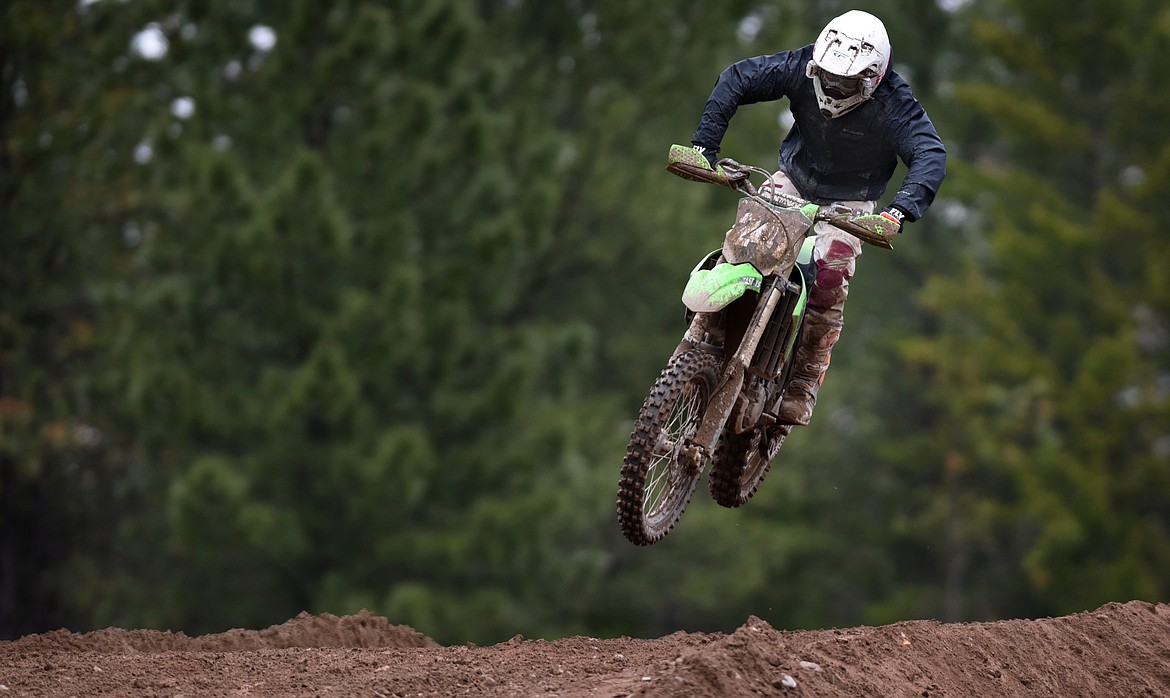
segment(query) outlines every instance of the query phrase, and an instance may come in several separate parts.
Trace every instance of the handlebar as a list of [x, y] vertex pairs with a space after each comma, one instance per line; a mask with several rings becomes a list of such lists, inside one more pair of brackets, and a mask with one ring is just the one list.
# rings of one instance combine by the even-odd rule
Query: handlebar
[[892, 236], [856, 223], [854, 219], [868, 214], [839, 204], [829, 206], [819, 205], [772, 189], [766, 194], [761, 193], [750, 180], [751, 174], [759, 174], [768, 182], [774, 174], [766, 169], [739, 163], [729, 158], [718, 159], [713, 168], [701, 153], [681, 145], [673, 145], [670, 150], [667, 170], [685, 179], [726, 186], [772, 206], [803, 209], [811, 205], [817, 207], [813, 217], [815, 221], [823, 221], [872, 245], [886, 249], [892, 249]]
[[[774, 205], [779, 204], [789, 208], [804, 208], [812, 203], [795, 196], [781, 192], [773, 188], [766, 194], [761, 193], [750, 181], [750, 175], [754, 173], [762, 175], [766, 181], [770, 181], [773, 173], [761, 168], [741, 164], [729, 158], [719, 159], [716, 164], [727, 172], [728, 185], [742, 192], [746, 195]], [[839, 204], [828, 206], [812, 204], [818, 207], [813, 220], [827, 222], [835, 227], [856, 237], [869, 244], [886, 249], [892, 249], [892, 239], [874, 230], [854, 222], [853, 219], [867, 214], [862, 211]]]

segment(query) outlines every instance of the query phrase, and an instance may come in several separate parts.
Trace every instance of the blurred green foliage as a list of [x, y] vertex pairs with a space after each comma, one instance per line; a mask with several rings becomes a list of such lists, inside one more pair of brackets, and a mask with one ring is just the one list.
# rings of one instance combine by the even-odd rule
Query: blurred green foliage
[[[676, 2], [642, 6], [616, 0], [330, 0], [267, 6], [194, 0], [60, 3], [11, 0], [3, 9], [0, 217], [0, 639], [54, 628], [155, 627], [196, 633], [279, 623], [300, 612], [348, 614], [365, 607], [447, 643], [576, 634], [656, 636], [678, 630], [731, 630], [752, 613], [779, 627], [823, 627], [923, 617], [956, 620], [1067, 613], [1118, 600], [1170, 597], [1170, 282], [1162, 243], [1170, 151], [1164, 132], [1170, 106], [1153, 58], [1170, 48], [1170, 9], [1149, 0], [1108, 5], [1050, 0], [872, 2], [892, 33], [896, 67], [910, 78], [951, 150], [951, 173], [930, 216], [909, 228], [893, 254], [867, 250], [853, 285], [845, 331], [813, 425], [791, 438], [755, 500], [742, 510], [720, 510], [700, 490], [678, 529], [653, 549], [633, 548], [620, 537], [613, 510], [620, 459], [638, 406], [683, 328], [678, 293], [693, 262], [718, 244], [735, 210], [733, 194], [671, 178], [661, 169], [668, 144], [688, 141], [716, 74], [734, 59], [806, 44], [843, 3]], [[743, 107], [723, 152], [764, 166], [774, 160], [784, 103]]]

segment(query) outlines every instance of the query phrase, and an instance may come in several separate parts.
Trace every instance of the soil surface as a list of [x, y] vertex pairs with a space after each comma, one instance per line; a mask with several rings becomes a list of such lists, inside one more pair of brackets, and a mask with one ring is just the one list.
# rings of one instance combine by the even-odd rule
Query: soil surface
[[62, 630], [0, 643], [0, 698], [20, 696], [766, 696], [1050, 696], [1062, 698], [1081, 696], [1170, 696], [1170, 605], [1134, 601], [1062, 618], [955, 624], [911, 620], [886, 626], [783, 632], [752, 616], [732, 634], [677, 632], [657, 639], [571, 637], [554, 641], [514, 639], [492, 646], [441, 646], [413, 629], [365, 612], [346, 617], [304, 615], [262, 631], [242, 630], [197, 637], [170, 632], [110, 629], [80, 635]]

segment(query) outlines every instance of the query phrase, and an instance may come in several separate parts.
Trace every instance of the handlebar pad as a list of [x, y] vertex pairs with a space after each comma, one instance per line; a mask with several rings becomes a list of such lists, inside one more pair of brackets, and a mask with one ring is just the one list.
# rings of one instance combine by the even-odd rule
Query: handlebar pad
[[853, 222], [846, 215], [825, 212], [821, 217], [832, 225], [859, 238], [865, 243], [889, 250], [893, 250], [892, 241], [892, 236], [886, 236]]
[[727, 172], [721, 167], [712, 169], [705, 156], [692, 148], [676, 144], [671, 146], [668, 157], [668, 163], [666, 169], [670, 172], [684, 179], [715, 184], [731, 188], [735, 188], [738, 178], [729, 177]]

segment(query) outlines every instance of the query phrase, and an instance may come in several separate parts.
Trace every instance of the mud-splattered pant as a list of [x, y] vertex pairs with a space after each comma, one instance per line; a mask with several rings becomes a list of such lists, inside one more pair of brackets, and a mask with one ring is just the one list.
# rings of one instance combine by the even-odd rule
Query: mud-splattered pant
[[[848, 294], [849, 282], [855, 272], [856, 258], [862, 254], [861, 240], [823, 221], [815, 224], [816, 239], [814, 244], [813, 259], [816, 268], [814, 285], [810, 292], [809, 307], [820, 312], [825, 319], [836, 324], [843, 322], [843, 308]], [[805, 198], [783, 172], [777, 172], [765, 186], [776, 186], [781, 193]], [[840, 204], [865, 213], [872, 213], [876, 208], [876, 201], [841, 201]]]
[[[843, 310], [848, 294], [850, 280], [855, 272], [857, 258], [861, 253], [861, 240], [824, 222], [818, 222], [814, 227], [815, 237], [813, 256], [815, 275], [809, 297], [804, 338], [794, 358], [794, 372], [785, 392], [777, 418], [784, 424], [809, 425], [820, 387], [829, 365], [832, 350], [840, 336], [843, 325]], [[765, 186], [773, 186], [783, 193], [804, 198], [784, 173], [778, 171]], [[872, 213], [876, 207], [876, 201], [841, 201], [843, 205], [865, 213]]]

